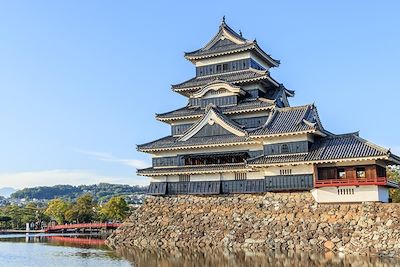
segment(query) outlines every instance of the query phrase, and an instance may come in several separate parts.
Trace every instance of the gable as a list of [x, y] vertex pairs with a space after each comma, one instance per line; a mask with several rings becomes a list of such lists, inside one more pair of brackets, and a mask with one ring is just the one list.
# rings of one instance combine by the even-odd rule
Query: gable
[[226, 135], [230, 135], [233, 134], [221, 126], [217, 124], [212, 124], [214, 125], [206, 124], [208, 125], [204, 125], [193, 137], [198, 137], [215, 136]]
[[218, 48], [234, 45], [235, 45], [237, 44], [228, 39], [221, 39], [219, 40], [213, 45], [209, 48], [209, 50], [220, 49]]
[[238, 124], [228, 118], [224, 115], [220, 113], [217, 109], [212, 106], [207, 106], [205, 115], [193, 125], [187, 131], [178, 141], [186, 141], [192, 137], [222, 135], [229, 135], [244, 136], [248, 133], [241, 128]]

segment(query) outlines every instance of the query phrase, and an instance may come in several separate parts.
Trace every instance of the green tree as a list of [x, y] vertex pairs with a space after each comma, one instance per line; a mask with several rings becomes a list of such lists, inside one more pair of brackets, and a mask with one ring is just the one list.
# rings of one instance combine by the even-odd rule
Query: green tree
[[102, 218], [107, 220], [122, 221], [127, 217], [129, 211], [129, 207], [123, 197], [117, 196], [112, 198], [101, 208], [100, 212], [102, 216]]
[[77, 221], [75, 222], [80, 223], [91, 222], [96, 219], [96, 204], [91, 194], [84, 194], [77, 199], [76, 203], [72, 204], [69, 210], [66, 211], [65, 215], [65, 219], [70, 222]]
[[[400, 169], [396, 168], [388, 168], [387, 171], [387, 176], [388, 180], [391, 180], [400, 183]], [[400, 203], [400, 189], [390, 189], [389, 191], [390, 197], [392, 200], [392, 202]]]
[[58, 224], [63, 224], [65, 221], [65, 214], [68, 209], [69, 205], [69, 203], [64, 200], [57, 198], [59, 199], [54, 199], [50, 201], [46, 210], [45, 209], [45, 214], [51, 218], [52, 219], [56, 220]]
[[9, 216], [4, 215], [0, 215], [0, 228], [3, 229], [8, 229], [12, 227], [10, 223], [12, 220], [13, 219]]

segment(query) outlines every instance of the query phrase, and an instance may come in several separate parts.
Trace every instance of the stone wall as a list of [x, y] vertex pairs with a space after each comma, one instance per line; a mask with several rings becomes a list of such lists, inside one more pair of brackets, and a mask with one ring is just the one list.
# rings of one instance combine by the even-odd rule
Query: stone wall
[[319, 204], [315, 203], [310, 193], [268, 193], [260, 195], [198, 196], [182, 196], [148, 197], [145, 204], [138, 208], [125, 223], [111, 235], [107, 241], [111, 247], [160, 248], [182, 248], [201, 249], [210, 247], [237, 250], [242, 249], [256, 251], [275, 249], [284, 250], [329, 250], [347, 253], [366, 254], [375, 254], [391, 256], [400, 255], [400, 204], [367, 203], [359, 204]]

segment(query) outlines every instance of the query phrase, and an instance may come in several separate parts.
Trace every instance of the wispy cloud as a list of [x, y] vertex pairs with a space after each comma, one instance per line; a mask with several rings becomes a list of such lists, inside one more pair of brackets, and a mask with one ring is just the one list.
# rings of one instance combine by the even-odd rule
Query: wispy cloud
[[12, 187], [20, 189], [25, 187], [44, 186], [50, 186], [60, 184], [69, 184], [73, 185], [90, 184], [96, 184], [101, 182], [136, 185], [145, 185], [149, 183], [148, 178], [135, 176], [130, 177], [108, 176], [96, 173], [96, 172], [88, 170], [70, 170], [56, 169], [54, 170], [49, 170], [33, 171], [9, 173], [4, 173], [0, 174], [0, 187]]
[[138, 169], [147, 167], [151, 164], [143, 160], [135, 159], [125, 159], [119, 158], [110, 153], [104, 152], [91, 151], [87, 150], [75, 149], [75, 151], [79, 152], [79, 153], [88, 155], [95, 159], [102, 161], [111, 162], [123, 165], [129, 166], [134, 168], [138, 168]]

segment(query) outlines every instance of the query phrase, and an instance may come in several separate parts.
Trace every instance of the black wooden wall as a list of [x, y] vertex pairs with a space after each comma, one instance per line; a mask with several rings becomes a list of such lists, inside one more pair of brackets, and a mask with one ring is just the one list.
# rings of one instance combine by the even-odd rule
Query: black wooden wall
[[187, 194], [221, 194], [244, 193], [257, 193], [268, 192], [291, 191], [305, 191], [313, 188], [313, 174], [304, 174], [302, 175], [292, 175], [268, 176], [262, 179], [235, 180], [223, 181], [204, 181], [182, 182], [155, 183], [151, 183], [149, 188], [148, 193], [152, 195], [161, 195], [166, 194], [170, 195]]
[[296, 142], [289, 142], [285, 143], [269, 144], [264, 146], [264, 151], [265, 155], [271, 155], [286, 154], [301, 153], [308, 152], [309, 146], [309, 142], [307, 141], [300, 141]]

